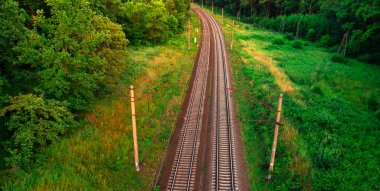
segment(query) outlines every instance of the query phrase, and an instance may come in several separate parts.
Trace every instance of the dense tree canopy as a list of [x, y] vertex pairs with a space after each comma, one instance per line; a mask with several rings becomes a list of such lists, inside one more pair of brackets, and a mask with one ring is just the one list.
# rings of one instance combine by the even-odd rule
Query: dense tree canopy
[[[254, 0], [214, 0], [214, 6], [222, 7], [231, 14], [236, 15], [240, 14], [243, 17], [262, 26], [278, 31], [291, 33], [296, 36], [306, 38], [310, 30], [315, 31], [315, 36], [308, 40], [317, 41], [324, 37], [324, 41], [329, 40], [328, 44], [332, 45], [341, 43], [345, 33], [349, 34], [347, 52], [350, 56], [356, 56], [366, 61], [378, 63], [377, 59], [380, 55], [380, 51], [378, 47], [380, 43], [380, 1], [376, 0], [366, 0], [362, 1], [348, 0]], [[210, 4], [211, 0], [206, 1]]]

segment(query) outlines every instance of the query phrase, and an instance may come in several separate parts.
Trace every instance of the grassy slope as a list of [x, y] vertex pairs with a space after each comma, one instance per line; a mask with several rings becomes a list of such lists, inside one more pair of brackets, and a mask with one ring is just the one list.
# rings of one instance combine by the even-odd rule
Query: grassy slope
[[[273, 32], [242, 23], [238, 23], [234, 33], [234, 50], [230, 52], [230, 59], [233, 69], [236, 88], [244, 93], [236, 93], [239, 110], [240, 123], [242, 130], [252, 190], [287, 190], [291, 189], [314, 190], [379, 190], [379, 139], [379, 120], [375, 114], [379, 104], [380, 84], [380, 67], [351, 60], [346, 64], [334, 63], [329, 60], [334, 54], [307, 42], [301, 41], [307, 45], [300, 49], [296, 49], [291, 46], [293, 42], [285, 40], [285, 45], [272, 45], [274, 37], [281, 37], [280, 33]], [[264, 178], [267, 173], [273, 135], [274, 124], [254, 121], [263, 119], [274, 120], [275, 113], [254, 100], [259, 99], [271, 105], [276, 109], [278, 96], [282, 91], [285, 95], [283, 105], [283, 125], [280, 130], [280, 137], [276, 153], [275, 174], [273, 181], [269, 183], [265, 182]], [[226, 42], [230, 42], [231, 26], [232, 21], [227, 17], [224, 22], [222, 27], [225, 33]], [[221, 15], [216, 16], [221, 22]]]
[[[94, 107], [93, 112], [87, 115], [87, 120], [81, 123], [79, 130], [74, 131], [70, 136], [46, 149], [41, 155], [32, 170], [28, 172], [16, 171], [13, 176], [4, 187], [5, 190], [136, 190], [148, 190], [152, 188], [156, 173], [162, 162], [167, 142], [176, 122], [176, 118], [144, 117], [137, 117], [140, 164], [142, 168], [140, 172], [136, 173], [134, 166], [133, 143], [130, 116], [129, 91], [129, 83], [135, 84], [135, 97], [139, 97], [160, 87], [171, 82], [188, 82], [197, 51], [193, 44], [191, 50], [187, 50], [187, 43], [186, 32], [175, 37], [165, 45], [149, 47], [129, 47], [129, 61], [132, 65], [126, 74], [125, 82], [120, 85], [117, 92], [97, 102]], [[165, 91], [158, 91], [149, 99], [144, 99], [136, 103], [136, 112], [142, 114], [159, 114], [175, 115], [179, 113], [187, 86], [174, 85], [165, 89]], [[200, 27], [197, 17], [192, 13], [192, 26]]]

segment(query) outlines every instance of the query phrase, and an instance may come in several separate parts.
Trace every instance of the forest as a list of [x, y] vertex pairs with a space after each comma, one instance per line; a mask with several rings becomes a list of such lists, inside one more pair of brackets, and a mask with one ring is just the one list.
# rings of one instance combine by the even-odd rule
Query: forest
[[[255, 0], [215, 0], [213, 2], [215, 7], [222, 8], [231, 15], [238, 17], [242, 20], [270, 29], [287, 34], [288, 38], [302, 38], [314, 42], [320, 42], [321, 46], [338, 50], [339, 46], [342, 42], [346, 33], [349, 37], [344, 42], [347, 46], [347, 55], [365, 61], [378, 64], [378, 58], [380, 55], [379, 43], [380, 45], [380, 25], [378, 21], [380, 20], [380, 1], [376, 0], [364, 0], [362, 1], [348, 0]], [[212, 0], [197, 0], [197, 3], [211, 6]]]
[[183, 30], [184, 21], [188, 16], [189, 2], [184, 0], [168, 1], [170, 0], [134, 1], [110, 0], [22, 0], [18, 1], [8, 0], [2, 0], [0, 4], [0, 115], [1, 169], [8, 168], [16, 168], [26, 169], [33, 163], [36, 153], [41, 149], [57, 141], [67, 132], [74, 127], [95, 100], [118, 87], [123, 73], [124, 77], [131, 66], [127, 61], [127, 46], [149, 45], [162, 43]]

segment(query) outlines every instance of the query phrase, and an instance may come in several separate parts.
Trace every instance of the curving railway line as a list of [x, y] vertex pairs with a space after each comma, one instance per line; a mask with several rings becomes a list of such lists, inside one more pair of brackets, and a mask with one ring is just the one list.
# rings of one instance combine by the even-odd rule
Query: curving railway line
[[245, 179], [244, 167], [241, 156], [240, 142], [238, 141], [237, 130], [237, 123], [234, 116], [234, 104], [230, 89], [232, 80], [230, 74], [225, 44], [222, 32], [216, 20], [207, 12], [193, 5], [191, 9], [196, 12], [202, 24], [202, 36], [201, 43], [198, 53], [193, 72], [190, 88], [180, 124], [176, 127], [178, 131], [171, 142], [173, 151], [168, 154], [166, 163], [160, 178], [160, 186], [166, 190], [246, 190], [247, 183]]

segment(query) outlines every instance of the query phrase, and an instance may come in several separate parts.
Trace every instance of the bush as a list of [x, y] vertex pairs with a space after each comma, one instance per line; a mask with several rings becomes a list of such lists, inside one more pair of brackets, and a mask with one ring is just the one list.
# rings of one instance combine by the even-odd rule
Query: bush
[[292, 47], [298, 49], [302, 49], [303, 47], [302, 42], [298, 40], [297, 40], [293, 42]]
[[310, 29], [307, 31], [306, 38], [308, 40], [314, 42], [316, 39], [316, 31], [314, 29]]
[[6, 125], [12, 134], [10, 139], [7, 143], [6, 147], [10, 155], [6, 160], [7, 164], [11, 166], [18, 165], [26, 165], [30, 163], [35, 151], [42, 147], [59, 140], [60, 135], [64, 134], [69, 126], [73, 124], [73, 115], [68, 110], [64, 104], [55, 100], [44, 99], [42, 96], [38, 96], [31, 94], [12, 97], [9, 102], [9, 105], [0, 110], [0, 117], [5, 117], [7, 120]]
[[320, 41], [320, 45], [324, 47], [329, 47], [333, 45], [334, 43], [333, 38], [329, 35], [325, 35], [321, 37]]
[[341, 55], [334, 55], [331, 59], [332, 62], [341, 63], [347, 63], [347, 59], [345, 58]]
[[284, 39], [280, 37], [276, 37], [275, 39], [274, 37], [273, 44], [278, 45], [284, 45], [285, 43]]
[[285, 39], [290, 40], [288, 41], [294, 40], [294, 35], [291, 33], [285, 33], [284, 36]]

